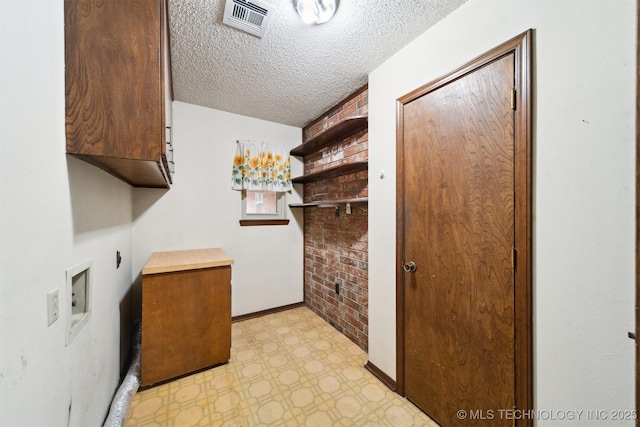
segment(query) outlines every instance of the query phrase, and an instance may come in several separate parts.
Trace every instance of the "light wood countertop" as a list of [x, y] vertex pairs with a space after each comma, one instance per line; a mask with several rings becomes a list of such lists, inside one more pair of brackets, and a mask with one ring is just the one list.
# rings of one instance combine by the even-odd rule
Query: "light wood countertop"
[[142, 270], [142, 275], [172, 272], [224, 266], [229, 266], [233, 264], [233, 259], [228, 256], [221, 248], [210, 248], [208, 249], [201, 249], [176, 251], [158, 252], [153, 253], [145, 265]]

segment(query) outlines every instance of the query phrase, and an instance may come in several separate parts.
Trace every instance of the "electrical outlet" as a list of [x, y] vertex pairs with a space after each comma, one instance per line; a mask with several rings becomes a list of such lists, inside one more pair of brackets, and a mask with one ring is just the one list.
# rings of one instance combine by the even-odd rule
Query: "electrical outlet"
[[48, 324], [49, 326], [57, 320], [59, 316], [59, 293], [57, 289], [47, 294], [47, 304]]

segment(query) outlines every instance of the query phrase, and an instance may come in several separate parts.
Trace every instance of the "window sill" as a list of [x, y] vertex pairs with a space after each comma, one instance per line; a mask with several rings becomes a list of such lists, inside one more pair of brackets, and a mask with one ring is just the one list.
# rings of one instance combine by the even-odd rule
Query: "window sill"
[[267, 220], [261, 219], [263, 220], [241, 220], [239, 221], [241, 226], [255, 226], [276, 225], [288, 225], [289, 221], [288, 219]]

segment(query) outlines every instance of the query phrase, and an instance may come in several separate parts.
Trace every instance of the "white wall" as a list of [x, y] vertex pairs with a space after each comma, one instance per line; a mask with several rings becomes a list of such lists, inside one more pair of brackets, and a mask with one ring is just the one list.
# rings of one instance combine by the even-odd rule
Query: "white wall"
[[[130, 328], [127, 293], [131, 285], [132, 231], [132, 192], [130, 187], [94, 167], [65, 155], [64, 24], [62, 0], [25, 1], [0, 0], [0, 182], [1, 186], [0, 241], [2, 245], [0, 257], [0, 425], [13, 426], [101, 425], [119, 380], [121, 316], [125, 332]], [[70, 302], [66, 294], [66, 269], [90, 258], [93, 258], [93, 313], [89, 321], [69, 345], [65, 346], [65, 308]], [[48, 328], [46, 293], [56, 289], [60, 292], [61, 317]], [[117, 270], [115, 264], [116, 250], [121, 251], [125, 263]]]
[[[231, 167], [238, 139], [260, 140], [293, 148], [301, 143], [301, 129], [174, 101], [173, 108], [173, 138], [175, 142], [176, 176], [172, 190], [134, 189], [134, 272], [139, 273], [153, 251], [159, 251], [215, 247], [220, 247], [235, 260], [232, 269], [232, 314], [236, 316], [303, 301], [303, 232], [302, 211], [286, 209], [290, 223], [286, 226], [240, 226], [241, 206], [240, 192], [231, 190]], [[292, 176], [301, 175], [301, 163], [292, 157]], [[295, 192], [287, 195], [287, 203], [300, 202], [300, 196]]]
[[[471, 0], [395, 55], [369, 75], [369, 97], [370, 281], [369, 285], [370, 361], [395, 378], [395, 251], [396, 99], [465, 63], [488, 50], [531, 28], [535, 29], [534, 94], [534, 348], [535, 408], [542, 410], [609, 410], [634, 408], [634, 343], [626, 337], [634, 328], [634, 267], [635, 49], [636, 8], [634, 0], [551, 1]], [[540, 421], [540, 425], [563, 424], [555, 421]], [[599, 425], [618, 425], [610, 418]], [[380, 169], [387, 175], [380, 180]], [[589, 424], [584, 418], [577, 425]]]
[[[0, 142], [0, 201], [0, 425], [101, 425], [119, 381], [122, 348], [126, 355], [132, 318], [140, 313], [132, 283], [138, 283], [142, 266], [152, 251], [216, 246], [223, 247], [235, 260], [233, 272], [233, 315], [238, 315], [303, 301], [302, 212], [289, 213], [289, 226], [239, 227], [240, 196], [229, 189], [232, 160], [238, 138], [260, 139], [293, 147], [301, 142], [301, 129], [176, 103], [174, 121], [177, 167], [176, 184], [171, 191], [134, 189], [102, 171], [79, 160], [65, 155], [64, 29], [63, 0], [0, 0]], [[65, 346], [65, 311], [57, 322], [47, 327], [46, 293], [59, 289], [61, 308], [70, 303], [66, 295], [66, 269], [91, 258], [93, 262], [93, 310], [91, 319], [69, 346]], [[119, 249], [124, 263], [116, 270], [115, 261]], [[301, 173], [301, 164], [294, 160], [293, 175]], [[297, 193], [288, 196], [290, 202], [301, 201]]]

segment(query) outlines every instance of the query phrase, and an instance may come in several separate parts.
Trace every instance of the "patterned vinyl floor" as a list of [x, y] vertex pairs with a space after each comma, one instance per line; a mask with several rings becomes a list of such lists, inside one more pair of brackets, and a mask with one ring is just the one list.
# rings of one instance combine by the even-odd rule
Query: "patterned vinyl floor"
[[294, 427], [371, 426], [438, 426], [405, 399], [391, 391], [363, 367], [367, 361], [367, 354], [305, 306], [232, 324], [232, 349], [229, 363], [136, 393], [132, 402], [126, 422], [127, 427], [150, 426], [288, 426]]

